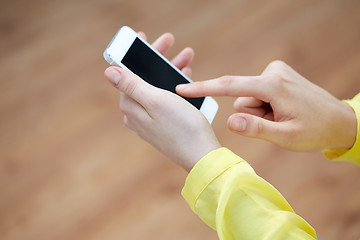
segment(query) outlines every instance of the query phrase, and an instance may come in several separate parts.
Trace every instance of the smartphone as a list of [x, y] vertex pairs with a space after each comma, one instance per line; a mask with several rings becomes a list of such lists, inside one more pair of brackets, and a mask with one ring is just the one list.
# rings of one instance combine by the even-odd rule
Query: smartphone
[[[176, 94], [175, 89], [178, 84], [188, 83], [192, 81], [186, 76], [168, 60], [148, 43], [144, 40], [133, 30], [129, 27], [125, 26], [119, 29], [103, 53], [105, 59], [109, 64], [119, 66], [132, 72], [140, 77], [147, 82], [156, 87], [167, 90]], [[189, 98], [182, 97], [202, 112], [208, 121], [212, 123], [218, 109], [218, 103], [211, 97]]]

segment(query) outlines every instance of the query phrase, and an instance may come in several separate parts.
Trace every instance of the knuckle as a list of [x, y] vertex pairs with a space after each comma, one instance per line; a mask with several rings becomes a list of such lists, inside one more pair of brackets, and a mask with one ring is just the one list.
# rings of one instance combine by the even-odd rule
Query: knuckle
[[282, 76], [284, 75], [278, 72], [274, 72], [267, 75], [263, 80], [264, 80], [264, 84], [266, 85], [268, 89], [275, 93], [281, 93], [285, 91], [287, 83], [289, 82], [286, 77]]
[[227, 86], [231, 85], [233, 83], [234, 79], [234, 77], [229, 75], [225, 75], [221, 77], [220, 76], [220, 81], [222, 85]]
[[252, 134], [255, 136], [261, 136], [263, 132], [263, 125], [261, 121], [255, 121], [254, 125], [253, 126], [253, 130]]
[[129, 96], [131, 97], [131, 95], [132, 97], [137, 86], [136, 82], [134, 81], [129, 81], [125, 83], [122, 89], [124, 92], [125, 93]]
[[244, 104], [242, 98], [238, 98], [234, 101], [233, 105], [233, 109], [234, 107], [235, 111], [239, 112], [243, 112], [244, 108]]
[[280, 73], [272, 73], [268, 75], [265, 79], [266, 82], [270, 85], [276, 88], [277, 87], [282, 85], [284, 81], [284, 79]]
[[233, 104], [233, 109], [234, 107], [235, 111], [240, 112], [242, 108], [238, 101], [235, 101]]
[[220, 77], [219, 81], [220, 81], [221, 86], [224, 92], [224, 95], [229, 95], [229, 91], [231, 90], [233, 85], [234, 85], [235, 78], [234, 76], [226, 75], [221, 77]]
[[283, 69], [287, 67], [288, 66], [284, 61], [280, 60], [275, 60], [271, 62], [270, 63], [268, 66], [269, 67], [277, 69]]

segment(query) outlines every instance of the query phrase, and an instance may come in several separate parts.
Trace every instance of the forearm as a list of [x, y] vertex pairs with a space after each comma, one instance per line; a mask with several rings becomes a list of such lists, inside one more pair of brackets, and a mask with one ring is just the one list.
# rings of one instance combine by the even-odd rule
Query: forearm
[[300, 216], [296, 215], [288, 203], [274, 187], [263, 179], [256, 175], [250, 165], [227, 149], [223, 148], [214, 151], [207, 155], [197, 164], [189, 175], [183, 190], [182, 194], [193, 210], [203, 221], [216, 230], [220, 239], [316, 239], [316, 234], [312, 227], [304, 220]]

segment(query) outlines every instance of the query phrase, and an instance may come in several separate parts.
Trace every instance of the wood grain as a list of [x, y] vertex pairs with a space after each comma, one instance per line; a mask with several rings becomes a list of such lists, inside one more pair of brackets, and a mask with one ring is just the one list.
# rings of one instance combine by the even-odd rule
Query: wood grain
[[[176, 38], [176, 44], [169, 54], [170, 58], [183, 48], [189, 46], [195, 48], [196, 56], [193, 66], [193, 80], [202, 80], [227, 74], [258, 75], [271, 60], [282, 59], [306, 77], [340, 98], [349, 98], [360, 91], [360, 2], [355, 0], [238, 1], [172, 0], [167, 1], [61, 0], [47, 1], [43, 0], [19, 1], [1, 0], [0, 8], [0, 239], [8, 240], [33, 239], [71, 240], [82, 239], [217, 239], [216, 233], [199, 220], [190, 210], [179, 194], [187, 174], [122, 125], [122, 117], [118, 109], [118, 93], [104, 80], [103, 72], [107, 65], [102, 56], [102, 52], [117, 29], [124, 24], [145, 32], [151, 42], [163, 32], [172, 32]], [[321, 153], [297, 153], [285, 151], [265, 142], [241, 137], [229, 132], [226, 127], [226, 119], [233, 111], [231, 98], [217, 98], [221, 107], [213, 125], [220, 142], [248, 160], [259, 174], [274, 185], [286, 197], [297, 213], [304, 217], [325, 240], [360, 239], [360, 168], [348, 163], [334, 163], [325, 160]]]

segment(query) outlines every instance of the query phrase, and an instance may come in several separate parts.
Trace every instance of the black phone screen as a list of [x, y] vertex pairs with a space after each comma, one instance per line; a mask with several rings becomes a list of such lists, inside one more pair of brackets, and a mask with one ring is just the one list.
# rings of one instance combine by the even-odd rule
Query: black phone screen
[[[125, 55], [121, 62], [129, 69], [134, 73], [150, 84], [156, 87], [164, 89], [176, 93], [175, 88], [178, 84], [187, 83], [189, 82], [182, 76], [172, 67], [159, 56], [151, 49], [138, 38], [137, 37]], [[182, 97], [194, 106], [199, 109], [204, 101], [204, 97], [196, 98], [188, 98]]]

